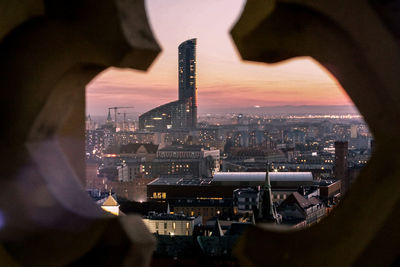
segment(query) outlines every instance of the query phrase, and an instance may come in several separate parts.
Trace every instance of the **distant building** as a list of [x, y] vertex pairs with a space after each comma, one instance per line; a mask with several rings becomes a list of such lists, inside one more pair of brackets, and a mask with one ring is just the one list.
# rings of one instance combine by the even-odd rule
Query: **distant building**
[[[214, 173], [214, 177], [201, 179], [197, 178], [171, 177], [161, 177], [156, 179], [147, 185], [147, 197], [148, 201], [167, 201], [171, 203], [181, 199], [215, 199], [232, 200], [234, 190], [239, 188], [263, 186], [266, 182], [266, 177], [265, 172], [261, 173], [241, 172], [243, 173]], [[274, 202], [279, 202], [284, 199], [292, 193], [297, 191], [299, 186], [309, 186], [314, 185], [315, 181], [313, 179], [311, 172], [269, 172], [272, 189], [272, 197]]]
[[254, 214], [255, 211], [260, 209], [259, 203], [260, 204], [261, 203], [260, 196], [260, 191], [255, 188], [239, 188], [233, 191], [233, 205], [234, 213], [237, 214]]
[[281, 215], [278, 214], [275, 206], [273, 202], [270, 177], [269, 172], [269, 165], [267, 162], [267, 170], [265, 174], [266, 179], [263, 185], [253, 188], [242, 188], [234, 190], [233, 195], [234, 213], [237, 214], [246, 214], [244, 215], [252, 214], [253, 218], [261, 222], [274, 223], [280, 224], [282, 220]]
[[85, 125], [86, 131], [92, 131], [96, 130], [97, 126], [97, 122], [96, 124], [91, 118], [90, 113], [87, 117], [86, 115]]
[[353, 138], [357, 138], [358, 136], [358, 125], [353, 124], [353, 125], [350, 126], [350, 137]]
[[292, 224], [294, 221], [296, 225], [302, 220], [306, 221], [306, 226], [318, 222], [326, 213], [326, 209], [324, 204], [316, 197], [312, 197], [308, 199], [303, 196], [297, 192], [295, 192], [292, 194], [279, 205], [278, 209], [278, 213], [282, 215], [283, 224]]
[[147, 162], [151, 162], [156, 156], [156, 153], [158, 149], [158, 145], [150, 144], [138, 144], [134, 143], [136, 144], [118, 145], [109, 147], [103, 155], [103, 164], [99, 168], [99, 174], [107, 177], [111, 180], [116, 180], [125, 182], [132, 181], [136, 177], [147, 176], [148, 172], [146, 169], [147, 165]]
[[214, 171], [219, 171], [220, 165], [220, 151], [216, 149], [205, 149], [201, 146], [191, 145], [176, 145], [174, 146], [169, 146], [158, 150], [156, 159], [152, 163], [151, 173], [153, 177], [162, 176], [174, 176], [207, 177], [211, 177]]
[[[299, 186], [310, 186], [314, 184], [314, 180], [311, 172], [269, 172], [269, 176], [272, 189], [272, 197], [274, 202], [279, 202], [284, 199], [292, 193], [296, 191]], [[213, 186], [219, 186], [235, 188], [251, 187], [264, 186], [266, 181], [266, 176], [265, 172], [219, 172], [214, 174], [211, 184]]]
[[107, 186], [117, 193], [119, 197], [130, 201], [145, 202], [147, 198], [147, 184], [154, 180], [154, 178], [134, 178], [133, 180], [128, 182], [110, 181], [107, 182]]
[[153, 109], [143, 114], [139, 118], [139, 129], [143, 130], [152, 131], [183, 130], [190, 129], [192, 126], [192, 103], [190, 99], [186, 99], [184, 100], [179, 100], [172, 102], [168, 103]]
[[340, 189], [341, 191], [341, 181], [339, 180], [323, 180], [318, 183], [318, 184], [320, 192], [320, 199], [326, 203], [332, 203], [336, 202], [336, 200], [340, 198], [341, 194]]
[[196, 49], [197, 39], [190, 39], [180, 44], [178, 48], [179, 53], [178, 64], [179, 94], [179, 100], [181, 101], [189, 99], [191, 102], [191, 113], [187, 123], [189, 128], [196, 128], [197, 124], [197, 92], [196, 81], [197, 77], [196, 68], [197, 63], [196, 60]]
[[194, 198], [190, 199], [189, 198], [185, 199], [179, 199], [172, 204], [171, 208], [176, 215], [180, 213], [184, 214], [188, 216], [201, 216], [203, 224], [207, 222], [210, 218], [221, 216], [228, 217], [232, 215], [232, 201], [229, 199], [198, 199]]
[[171, 214], [150, 212], [149, 215], [144, 217], [143, 221], [151, 233], [155, 233], [159, 235], [168, 235], [175, 236], [173, 235], [182, 236], [192, 236], [193, 232], [195, 226], [202, 223], [202, 219], [201, 216], [193, 217], [195, 216], [187, 216], [180, 214]]
[[143, 159], [146, 161], [153, 160], [156, 156], [157, 151], [159, 146], [151, 143], [150, 144], [134, 143], [132, 144], [133, 143], [125, 145], [121, 145], [117, 154], [122, 158], [126, 157], [127, 158], [133, 158], [131, 157]]
[[196, 76], [196, 39], [190, 39], [180, 44], [178, 48], [179, 55], [178, 60], [179, 100], [162, 105], [143, 114], [139, 118], [139, 129], [150, 131], [185, 130], [195, 129], [197, 125], [197, 99]]
[[335, 159], [334, 174], [335, 178], [341, 180], [341, 193], [344, 194], [346, 193], [350, 185], [348, 177], [348, 142], [346, 141], [336, 141], [335, 144]]

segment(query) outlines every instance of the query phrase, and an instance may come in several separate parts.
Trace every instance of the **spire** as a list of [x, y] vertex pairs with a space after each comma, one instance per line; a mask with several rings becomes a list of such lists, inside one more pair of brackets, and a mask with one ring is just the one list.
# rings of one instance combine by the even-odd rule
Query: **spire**
[[223, 232], [220, 224], [218, 218], [217, 218], [214, 226], [212, 232], [211, 236], [215, 236], [220, 237], [224, 235], [224, 233]]
[[266, 168], [266, 181], [264, 187], [262, 198], [262, 207], [261, 212], [259, 215], [263, 221], [272, 222], [278, 223], [279, 221], [278, 215], [275, 208], [272, 200], [272, 196], [270, 180], [269, 173], [269, 164], [267, 161]]
[[269, 172], [270, 166], [268, 161], [267, 160], [266, 167], [266, 176], [265, 189], [269, 190], [270, 191], [271, 191], [271, 187], [270, 182]]
[[172, 213], [170, 211], [170, 206], [168, 202], [167, 207], [167, 214], [168, 214]]
[[107, 123], [108, 122], [112, 122], [112, 119], [110, 109], [108, 109]]
[[254, 225], [255, 224], [256, 224], [254, 213], [252, 213], [251, 223]]

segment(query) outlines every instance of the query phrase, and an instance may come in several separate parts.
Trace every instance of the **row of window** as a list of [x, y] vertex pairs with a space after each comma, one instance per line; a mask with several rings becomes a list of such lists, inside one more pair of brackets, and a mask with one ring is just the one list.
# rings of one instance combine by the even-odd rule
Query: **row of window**
[[153, 192], [153, 199], [166, 199], [166, 192]]
[[219, 208], [211, 207], [207, 207], [191, 208], [179, 207], [175, 207], [174, 210], [175, 213], [183, 212], [185, 215], [192, 216], [214, 216], [220, 214], [221, 212]]
[[[173, 230], [176, 230], [176, 222], [172, 222], [172, 226]], [[168, 229], [167, 228], [168, 223], [167, 222], [163, 222], [164, 229]], [[155, 222], [155, 228], [158, 229], [159, 229], [159, 222]], [[189, 229], [190, 225], [190, 223], [188, 222], [186, 222], [186, 229]]]

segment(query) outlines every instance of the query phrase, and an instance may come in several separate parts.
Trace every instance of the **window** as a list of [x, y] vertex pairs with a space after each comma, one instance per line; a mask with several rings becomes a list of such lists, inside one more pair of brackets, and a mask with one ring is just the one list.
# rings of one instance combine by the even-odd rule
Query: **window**
[[167, 229], [167, 222], [164, 222], [164, 229]]

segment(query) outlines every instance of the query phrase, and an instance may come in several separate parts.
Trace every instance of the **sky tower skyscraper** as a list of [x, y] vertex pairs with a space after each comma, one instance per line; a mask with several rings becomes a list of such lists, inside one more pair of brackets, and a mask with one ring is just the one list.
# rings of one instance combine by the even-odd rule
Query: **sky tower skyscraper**
[[187, 119], [191, 120], [191, 128], [196, 128], [197, 122], [197, 93], [196, 80], [197, 76], [196, 69], [196, 47], [197, 39], [190, 39], [180, 44], [178, 48], [178, 62], [179, 96], [179, 100], [183, 101], [190, 99], [191, 105], [191, 109], [190, 115], [192, 117]]
[[179, 99], [155, 108], [143, 114], [139, 117], [139, 127], [141, 130], [152, 131], [180, 130], [188, 131], [197, 128], [197, 99], [196, 76], [196, 39], [190, 39], [180, 44], [178, 48], [178, 59]]

